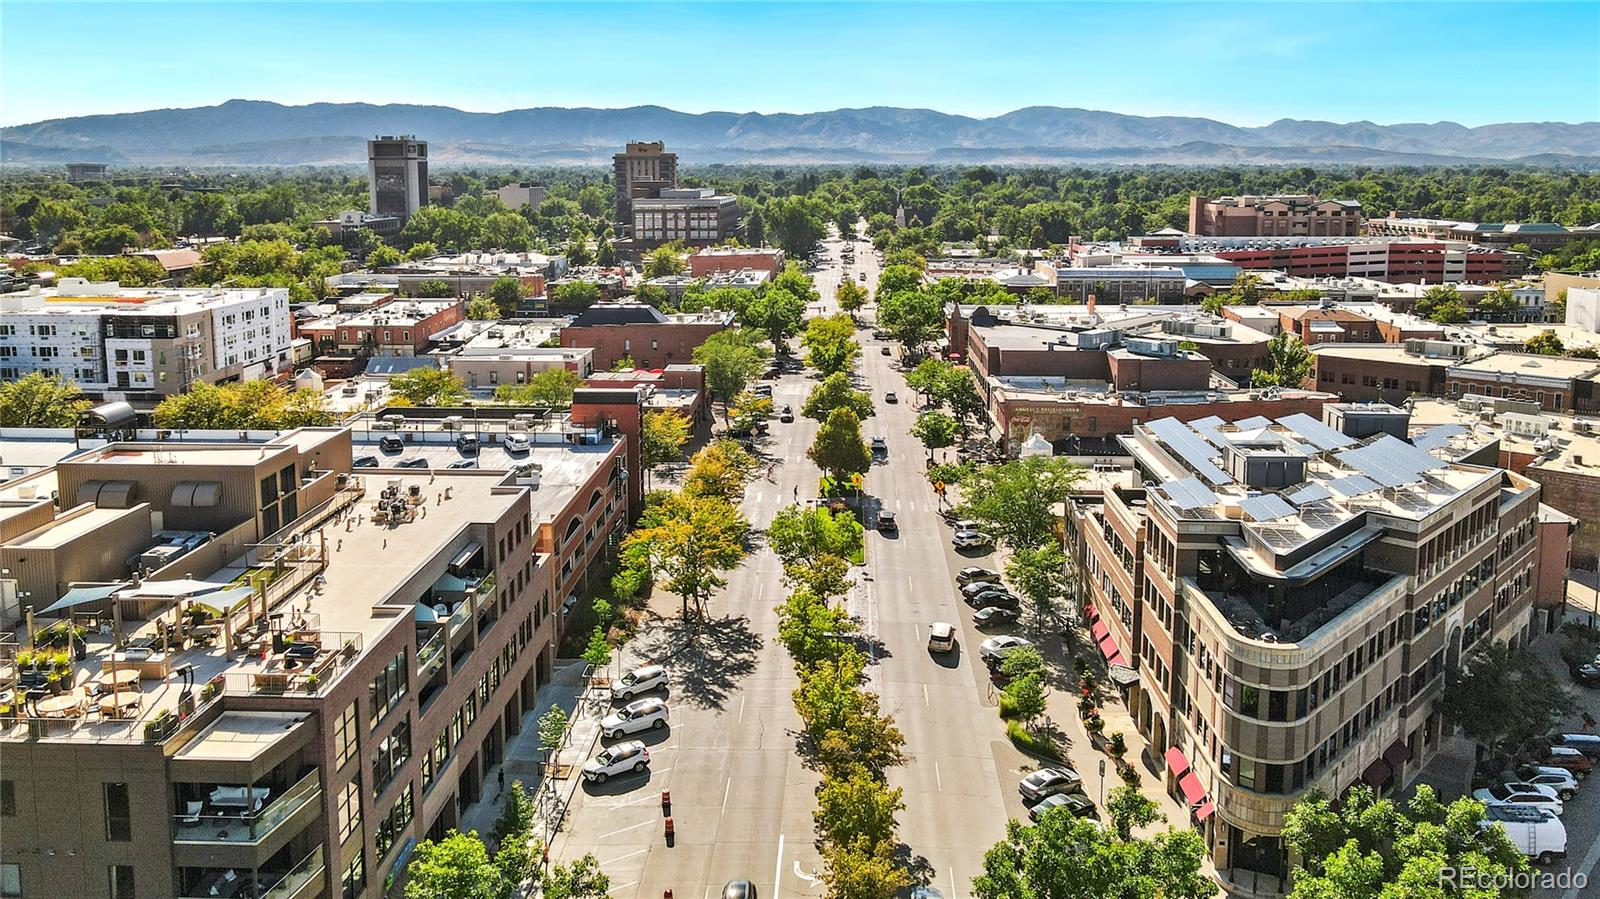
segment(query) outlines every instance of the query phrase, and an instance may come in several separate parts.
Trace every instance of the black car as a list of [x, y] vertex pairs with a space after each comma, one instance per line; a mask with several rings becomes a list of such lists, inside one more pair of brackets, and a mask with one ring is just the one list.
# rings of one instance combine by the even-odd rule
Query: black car
[[785, 405], [782, 409], [779, 416], [780, 421], [784, 423], [790, 423], [794, 421], [794, 415], [792, 409], [789, 405]]
[[1600, 686], [1600, 664], [1596, 664], [1599, 660], [1570, 667], [1569, 671], [1574, 681], [1585, 686]]
[[404, 447], [404, 443], [402, 439], [394, 435], [385, 435], [378, 440], [378, 448], [385, 453], [397, 453], [403, 451]]
[[479, 453], [480, 445], [478, 437], [471, 435], [462, 434], [457, 436], [455, 443], [456, 447], [461, 454], [465, 456], [475, 456]]
[[996, 590], [964, 598], [967, 604], [976, 609], [982, 609], [988, 607], [999, 607], [1011, 609], [1017, 609], [1020, 604], [1018, 599], [1014, 594], [1001, 590]]
[[412, 457], [399, 462], [396, 467], [405, 468], [430, 468], [428, 460], [424, 457]]
[[879, 511], [877, 515], [877, 527], [880, 532], [897, 532], [897, 527], [895, 513], [888, 511]]
[[997, 606], [988, 606], [981, 609], [972, 616], [973, 623], [980, 628], [1015, 623], [1018, 619], [1020, 613], [1016, 609]]
[[378, 457], [371, 455], [363, 455], [352, 460], [352, 467], [357, 468], [375, 468], [380, 465]]
[[986, 593], [999, 592], [1011, 592], [997, 580], [993, 581], [983, 580], [969, 582], [958, 589], [963, 597], [969, 599]]

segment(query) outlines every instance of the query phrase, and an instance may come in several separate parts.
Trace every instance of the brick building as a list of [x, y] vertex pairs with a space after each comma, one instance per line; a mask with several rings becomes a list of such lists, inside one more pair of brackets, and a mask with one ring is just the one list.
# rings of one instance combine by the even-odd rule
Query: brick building
[[783, 250], [764, 248], [721, 247], [705, 247], [690, 255], [688, 261], [688, 275], [694, 278], [705, 278], [716, 274], [735, 273], [745, 270], [762, 271], [775, 278], [782, 270], [784, 265]]
[[1449, 368], [1446, 395], [1457, 396], [1469, 394], [1534, 401], [1544, 410], [1554, 412], [1600, 412], [1600, 361], [1530, 354], [1502, 352], [1461, 363]]
[[1353, 236], [1361, 233], [1361, 203], [1351, 200], [1323, 200], [1311, 195], [1287, 195], [1253, 196], [1246, 195], [1211, 198], [1191, 196], [1188, 231], [1192, 234], [1206, 236]]
[[1409, 340], [1402, 344], [1330, 343], [1310, 347], [1313, 363], [1312, 382], [1318, 389], [1336, 393], [1347, 402], [1382, 402], [1398, 404], [1413, 396], [1444, 396], [1448, 390], [1447, 373], [1451, 366], [1478, 351], [1468, 345], [1441, 341]]
[[562, 347], [593, 349], [591, 364], [598, 370], [609, 370], [625, 357], [633, 359], [636, 367], [650, 369], [663, 368], [674, 364], [691, 362], [693, 351], [711, 335], [733, 326], [733, 313], [711, 310], [702, 312], [668, 315], [644, 303], [623, 302], [619, 303], [598, 303], [581, 312], [559, 332]]

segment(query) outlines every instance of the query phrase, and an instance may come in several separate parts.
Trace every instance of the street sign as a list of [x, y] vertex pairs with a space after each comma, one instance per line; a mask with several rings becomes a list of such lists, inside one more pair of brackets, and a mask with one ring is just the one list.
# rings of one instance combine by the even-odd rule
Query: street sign
[[945, 485], [943, 481], [935, 481], [933, 484], [933, 488], [937, 494], [943, 495], [945, 491]]

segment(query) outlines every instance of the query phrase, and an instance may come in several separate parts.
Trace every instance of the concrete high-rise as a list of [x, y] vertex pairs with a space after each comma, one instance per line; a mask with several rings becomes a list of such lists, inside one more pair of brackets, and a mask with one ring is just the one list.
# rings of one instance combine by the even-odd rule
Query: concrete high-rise
[[660, 197], [662, 190], [677, 187], [677, 155], [665, 151], [663, 141], [627, 142], [624, 152], [613, 155], [617, 221], [627, 227], [633, 223], [632, 204], [633, 199]]
[[404, 219], [429, 202], [427, 189], [428, 177], [427, 143], [412, 136], [381, 136], [368, 141], [369, 171], [369, 208], [372, 215], [397, 217]]

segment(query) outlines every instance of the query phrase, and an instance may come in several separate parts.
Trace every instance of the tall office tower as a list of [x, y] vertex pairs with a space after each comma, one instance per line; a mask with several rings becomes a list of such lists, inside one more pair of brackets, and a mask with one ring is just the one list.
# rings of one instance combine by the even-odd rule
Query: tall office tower
[[368, 141], [369, 169], [369, 205], [372, 215], [406, 218], [428, 202], [428, 180], [427, 143], [408, 135], [396, 136], [381, 136]]
[[647, 142], [627, 142], [624, 152], [613, 156], [617, 216], [616, 221], [626, 226], [632, 223], [632, 199], [659, 197], [662, 190], [677, 187], [677, 155], [665, 151], [663, 141]]

